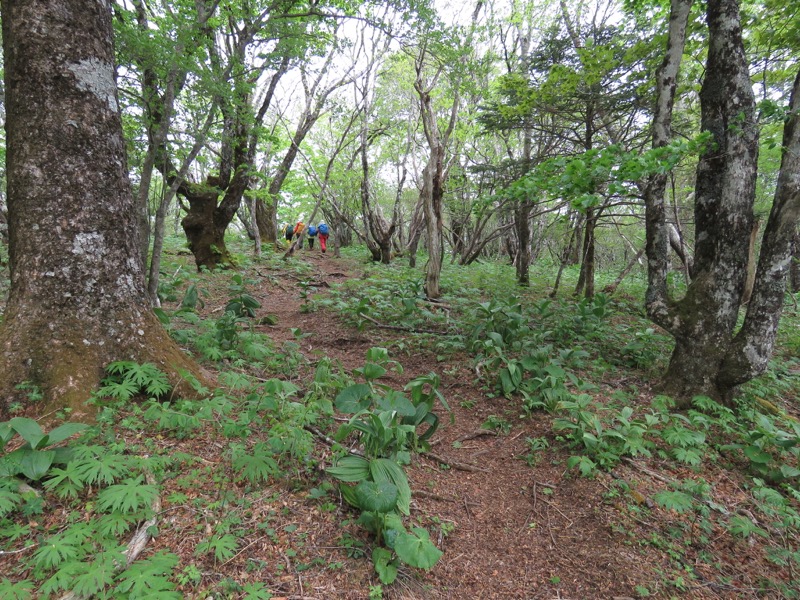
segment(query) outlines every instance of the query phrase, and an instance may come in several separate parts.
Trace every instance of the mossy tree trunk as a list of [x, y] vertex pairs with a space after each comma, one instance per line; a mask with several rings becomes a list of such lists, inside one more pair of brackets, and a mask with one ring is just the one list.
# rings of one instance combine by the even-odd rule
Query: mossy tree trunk
[[41, 406], [29, 407], [32, 413], [42, 415], [61, 407], [71, 407], [78, 416], [90, 412], [84, 404], [101, 379], [105, 365], [114, 360], [151, 361], [171, 375], [172, 380], [178, 383], [177, 370], [185, 369], [202, 378], [199, 368], [172, 342], [152, 312], [144, 286], [139, 220], [129, 180], [114, 78], [111, 11], [108, 4], [78, 0], [32, 0], [25, 2], [2, 1], [2, 21], [5, 62], [8, 198], [11, 289], [0, 334], [0, 418], [5, 418], [10, 402], [27, 400], [15, 387], [25, 380], [39, 387], [46, 398]]

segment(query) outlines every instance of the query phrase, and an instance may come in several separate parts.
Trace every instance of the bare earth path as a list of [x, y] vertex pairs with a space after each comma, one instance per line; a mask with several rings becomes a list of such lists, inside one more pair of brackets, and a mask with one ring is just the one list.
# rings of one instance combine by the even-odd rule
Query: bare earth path
[[[549, 418], [519, 420], [518, 411], [504, 399], [488, 399], [476, 383], [467, 363], [443, 373], [432, 352], [391, 356], [404, 365], [404, 375], [395, 377], [398, 388], [415, 376], [435, 371], [442, 377], [444, 393], [454, 412], [455, 423], [446, 422], [434, 438], [431, 455], [417, 458], [410, 472], [413, 493], [412, 516], [428, 526], [445, 555], [430, 573], [407, 573], [395, 587], [384, 591], [385, 597], [467, 599], [622, 598], [635, 596], [634, 585], [650, 583], [655, 576], [622, 534], [612, 532], [612, 520], [620, 521], [615, 506], [601, 496], [610, 488], [611, 476], [601, 475], [596, 481], [564, 476], [566, 457], [548, 451], [533, 468], [522, 459], [530, 452], [526, 439], [551, 436]], [[302, 351], [310, 356], [320, 351], [350, 369], [363, 365], [366, 349], [400, 337], [396, 332], [376, 327], [361, 332], [342, 325], [335, 314], [301, 312], [300, 284], [285, 279], [263, 291], [264, 310], [277, 316], [277, 323], [267, 330], [276, 343], [294, 339], [291, 327], [311, 335], [302, 340]], [[317, 252], [304, 250], [290, 260], [306, 261], [313, 266], [315, 275], [307, 279], [313, 283], [332, 282], [360, 276], [357, 265]], [[366, 572], [345, 580], [361, 589], [329, 588], [320, 598], [367, 598], [366, 575], [376, 585], [365, 557]], [[504, 417], [514, 425], [507, 435], [480, 428], [489, 415]], [[325, 294], [325, 284], [315, 289]]]

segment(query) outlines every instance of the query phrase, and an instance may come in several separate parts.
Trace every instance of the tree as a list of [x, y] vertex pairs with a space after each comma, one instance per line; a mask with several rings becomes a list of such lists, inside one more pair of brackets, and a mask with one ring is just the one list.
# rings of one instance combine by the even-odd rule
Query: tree
[[[754, 291], [741, 329], [735, 332], [747, 276], [749, 238], [752, 230], [758, 150], [758, 128], [753, 91], [744, 49], [738, 0], [709, 0], [706, 8], [709, 31], [706, 73], [700, 93], [703, 130], [711, 139], [697, 166], [695, 193], [695, 252], [692, 282], [681, 300], [672, 299], [666, 283], [668, 234], [665, 218], [664, 188], [667, 181], [662, 173], [651, 177], [646, 188], [648, 277], [646, 304], [648, 316], [675, 336], [675, 346], [662, 387], [686, 406], [693, 396], [703, 394], [725, 401], [730, 400], [737, 386], [765, 371], [773, 347], [784, 294], [792, 238], [800, 209], [800, 185], [798, 181], [800, 140], [798, 105], [800, 98], [800, 73], [795, 80], [785, 124], [781, 165], [772, 208], [762, 241]], [[671, 138], [672, 111], [691, 0], [673, 0], [667, 54], [657, 74], [658, 89], [653, 132], [653, 147], [665, 146]]]
[[[440, 279], [444, 249], [443, 222], [443, 199], [446, 183], [453, 158], [447, 159], [448, 146], [456, 126], [461, 98], [461, 84], [466, 73], [468, 57], [472, 49], [471, 44], [477, 20], [484, 3], [479, 0], [475, 5], [470, 26], [464, 39], [463, 46], [457, 45], [451, 85], [452, 100], [446, 125], [443, 129], [439, 126], [437, 113], [433, 99], [433, 92], [446, 65], [442, 61], [428, 78], [426, 71], [427, 64], [431, 57], [430, 40], [423, 40], [415, 61], [416, 76], [414, 87], [419, 97], [420, 114], [429, 150], [427, 161], [423, 171], [420, 198], [426, 221], [428, 260], [426, 267], [425, 290], [427, 298], [434, 300], [441, 296]], [[445, 55], [445, 44], [440, 44], [438, 51]]]
[[115, 83], [110, 5], [79, 0], [2, 0], [2, 27], [5, 64], [9, 230], [11, 289], [0, 333], [0, 417], [7, 412], [8, 402], [20, 396], [14, 387], [26, 380], [40, 387], [48, 404], [38, 411], [68, 406], [80, 413], [87, 411], [83, 404], [100, 380], [104, 366], [115, 359], [154, 363], [178, 380], [177, 372], [183, 368], [201, 377], [199, 369], [172, 342], [151, 310], [144, 287], [144, 272], [136, 207], [130, 186]]

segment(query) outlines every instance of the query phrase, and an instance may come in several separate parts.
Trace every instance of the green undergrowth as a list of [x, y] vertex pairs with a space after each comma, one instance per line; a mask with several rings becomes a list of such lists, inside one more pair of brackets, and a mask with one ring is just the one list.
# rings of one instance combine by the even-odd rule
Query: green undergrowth
[[[645, 319], [641, 306], [644, 281], [633, 277], [611, 297], [598, 292], [591, 301], [562, 293], [551, 299], [546, 271], [534, 273], [530, 289], [514, 286], [514, 271], [507, 265], [486, 263], [474, 269], [445, 268], [441, 305], [424, 300], [422, 272], [396, 265], [340, 287], [322, 305], [334, 308], [355, 326], [368, 327], [375, 321], [403, 327], [410, 333], [398, 343], [400, 351], [413, 352], [432, 347], [438, 362], [468, 355], [475, 383], [487, 398], [508, 400], [507, 416], [490, 415], [483, 427], [505, 434], [534, 416], [549, 415], [552, 433], [546, 438], [526, 438], [530, 452], [523, 458], [534, 467], [545, 453], [567, 453], [566, 473], [591, 478], [631, 461], [668, 465], [691, 476], [673, 481], [654, 493], [651, 507], [632, 506], [647, 519], [656, 511], [679, 516], [675, 524], [635, 542], [655, 547], [673, 558], [671, 568], [661, 573], [651, 589], [689, 592], [699, 579], [693, 560], [721, 571], [714, 586], [735, 591], [722, 566], [711, 561], [712, 541], [724, 536], [782, 572], [757, 582], [753, 591], [789, 598], [799, 597], [800, 529], [800, 423], [779, 407], [798, 398], [797, 317], [790, 309], [782, 323], [778, 350], [767, 374], [744, 386], [735, 407], [724, 407], [705, 397], [695, 397], [692, 410], [677, 412], [666, 396], [643, 402], [641, 391], [665, 369], [673, 341]], [[702, 479], [706, 470], [735, 476], [744, 494], [734, 510]], [[649, 595], [648, 586], [641, 586], [641, 596]], [[567, 272], [564, 285], [569, 285], [571, 274]]]
[[[652, 579], [636, 587], [638, 596], [687, 594], [711, 573], [721, 595], [735, 588], [718, 556], [720, 540], [777, 570], [751, 586], [756, 595], [798, 598], [800, 507], [800, 423], [785, 411], [797, 397], [797, 316], [790, 310], [781, 325], [779, 348], [767, 374], [743, 387], [737, 406], [727, 407], [698, 396], [689, 411], [676, 411], [671, 400], [646, 391], [668, 362], [672, 341], [646, 320], [640, 307], [644, 281], [634, 274], [611, 296], [599, 292], [590, 300], [572, 296], [577, 270], [566, 269], [558, 295], [550, 297], [553, 268], [535, 268], [529, 288], [518, 287], [510, 265], [487, 262], [465, 268], [445, 265], [440, 303], [424, 298], [422, 269], [360, 263], [365, 272], [319, 295], [313, 269], [301, 260], [282, 261], [279, 253], [267, 252], [256, 262], [232, 242], [240, 269], [197, 274], [182, 256], [169, 255], [161, 280], [159, 317], [177, 342], [218, 374], [219, 389], [205, 389], [195, 381], [196, 399], [176, 397], [163, 374], [152, 365], [121, 361], [109, 365], [103, 386], [91, 400], [99, 410], [92, 427], [68, 421], [47, 430], [20, 415], [0, 425], [0, 549], [2, 598], [57, 598], [68, 592], [100, 598], [179, 598], [188, 595], [256, 599], [274, 595], [267, 582], [280, 575], [288, 557], [297, 568], [341, 569], [343, 561], [371, 559], [375, 574], [368, 594], [376, 598], [402, 574], [432, 568], [442, 555], [430, 535], [451, 525], [413, 510], [408, 468], [451, 413], [441, 380], [448, 374], [467, 378], [485, 401], [507, 409], [485, 418], [483, 426], [502, 436], [544, 420], [548, 433], [526, 438], [525, 462], [534, 469], [546, 460], [564, 465], [564, 476], [610, 481], [603, 496], [621, 515], [614, 529], [632, 545], [667, 556]], [[279, 345], [263, 332], [274, 323], [265, 289], [277, 284], [296, 288], [304, 311], [341, 316], [350, 327], [374, 330], [376, 321], [402, 333], [367, 352], [360, 367], [348, 371], [329, 357], [304, 351], [305, 332], [296, 327], [290, 340]], [[307, 535], [300, 524], [275, 525], [288, 509], [282, 493], [287, 491], [313, 506], [340, 531], [341, 559], [325, 564], [303, 545]], [[168, 512], [189, 512], [195, 528], [185, 534], [191, 558], [165, 550], [127, 562], [126, 541], [141, 527], [157, 536]], [[212, 576], [248, 549], [256, 538], [285, 547], [289, 553], [271, 562], [248, 559], [246, 581]], [[648, 503], [635, 498], [641, 485], [618, 474], [633, 465], [667, 473], [646, 491]], [[403, 380], [403, 361], [406, 356], [429, 356], [435, 372]], [[720, 474], [735, 481], [735, 506], [709, 483]], [[25, 385], [30, 403], [38, 402], [36, 387]], [[460, 404], [468, 410], [481, 400], [469, 399]]]

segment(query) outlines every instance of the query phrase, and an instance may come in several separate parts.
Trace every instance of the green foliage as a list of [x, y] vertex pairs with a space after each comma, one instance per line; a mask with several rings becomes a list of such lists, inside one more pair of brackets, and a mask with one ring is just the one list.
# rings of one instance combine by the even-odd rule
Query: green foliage
[[236, 318], [249, 317], [255, 317], [255, 312], [261, 305], [258, 301], [247, 292], [247, 287], [256, 283], [256, 281], [244, 279], [241, 274], [237, 273], [232, 276], [229, 288], [230, 297], [225, 309], [225, 313], [232, 313]]
[[109, 364], [106, 369], [110, 376], [102, 381], [102, 385], [98, 392], [98, 396], [110, 398], [120, 401], [127, 401], [139, 394], [144, 394], [150, 397], [161, 397], [171, 390], [166, 375], [151, 363], [138, 364], [131, 361], [117, 361]]
[[[39, 480], [45, 476], [53, 464], [65, 464], [70, 460], [71, 452], [68, 448], [55, 446], [85, 429], [88, 425], [77, 423], [65, 423], [45, 434], [37, 422], [28, 418], [16, 417], [8, 421], [0, 424], [0, 479], [21, 474], [32, 480]], [[7, 444], [18, 434], [26, 442], [11, 452], [6, 451]]]
[[216, 562], [223, 562], [233, 557], [238, 546], [236, 538], [230, 534], [224, 534], [220, 535], [214, 535], [199, 543], [195, 550], [195, 556], [201, 556], [207, 554], [212, 554]]
[[[414, 567], [431, 568], [442, 553], [416, 527], [411, 534], [405, 530], [400, 515], [408, 515], [410, 511], [411, 491], [407, 476], [402, 467], [410, 461], [411, 452], [427, 447], [426, 442], [438, 426], [439, 421], [432, 409], [436, 399], [450, 410], [439, 390], [439, 377], [433, 374], [416, 378], [404, 388], [412, 394], [410, 399], [378, 381], [390, 368], [400, 370], [399, 364], [389, 359], [388, 352], [381, 347], [368, 350], [365, 366], [354, 371], [367, 382], [363, 384], [354, 384], [342, 390], [336, 397], [334, 405], [341, 412], [354, 415], [336, 433], [335, 439], [340, 442], [350, 436], [355, 436], [362, 446], [364, 455], [345, 455], [325, 471], [344, 483], [339, 489], [347, 502], [361, 511], [359, 522], [375, 535], [378, 542], [386, 544], [386, 548], [377, 547], [372, 555], [373, 563], [382, 583], [391, 584], [397, 575], [397, 562], [401, 561]], [[419, 434], [417, 428], [426, 424], [428, 428]], [[355, 487], [346, 485], [356, 483]]]

